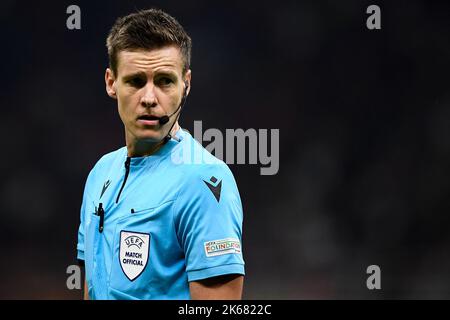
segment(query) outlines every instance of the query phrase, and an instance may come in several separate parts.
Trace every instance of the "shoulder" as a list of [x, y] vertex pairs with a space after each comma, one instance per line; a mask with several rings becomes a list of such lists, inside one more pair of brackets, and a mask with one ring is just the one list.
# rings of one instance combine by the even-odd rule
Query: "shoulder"
[[106, 165], [110, 165], [118, 159], [122, 159], [123, 157], [126, 153], [126, 147], [122, 147], [118, 149], [110, 152], [102, 156], [97, 162], [94, 167], [101, 167]]
[[228, 165], [221, 160], [216, 158], [204, 148], [196, 141], [187, 137], [183, 141], [191, 143], [190, 149], [191, 155], [188, 162], [187, 156], [184, 162], [177, 165], [178, 188], [174, 208], [174, 220], [177, 226], [190, 226], [194, 223], [203, 224], [214, 216], [215, 222], [222, 221], [227, 224], [230, 220], [238, 222], [242, 221], [243, 213], [241, 199], [237, 185], [233, 175]]
[[198, 181], [221, 180], [231, 181], [235, 185], [235, 180], [233, 174], [227, 164], [213, 155], [207, 150], [187, 132], [185, 132], [183, 142], [179, 149], [181, 149], [178, 155], [178, 170], [182, 171], [181, 175], [182, 177], [181, 183], [188, 186], [197, 183]]
[[210, 208], [225, 207], [234, 204], [240, 205], [240, 196], [236, 181], [228, 165], [214, 156], [192, 137], [189, 133], [185, 133], [181, 149], [180, 154], [184, 153], [188, 155], [183, 157], [183, 160], [176, 165], [177, 186], [178, 190], [177, 195], [178, 203], [185, 204], [194, 204], [212, 207]]
[[122, 147], [118, 149], [103, 155], [95, 164], [90, 171], [88, 176], [87, 183], [93, 183], [94, 180], [96, 180], [96, 176], [100, 175], [103, 172], [110, 169], [117, 164], [121, 164], [124, 155], [126, 151], [126, 147]]

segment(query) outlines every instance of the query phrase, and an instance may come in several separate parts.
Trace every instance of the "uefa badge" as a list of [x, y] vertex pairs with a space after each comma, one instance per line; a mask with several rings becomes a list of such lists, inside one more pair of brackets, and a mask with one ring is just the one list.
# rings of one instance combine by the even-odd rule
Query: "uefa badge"
[[150, 240], [150, 234], [134, 232], [125, 231], [121, 231], [120, 236], [120, 243], [119, 254], [120, 264], [122, 269], [124, 273], [130, 281], [134, 280], [142, 273], [146, 266], [148, 261]]

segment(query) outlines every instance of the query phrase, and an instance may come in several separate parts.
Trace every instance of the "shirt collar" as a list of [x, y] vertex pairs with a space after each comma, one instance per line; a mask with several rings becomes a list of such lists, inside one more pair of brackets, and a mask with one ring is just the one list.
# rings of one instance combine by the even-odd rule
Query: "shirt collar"
[[[130, 157], [130, 167], [134, 167], [151, 166], [160, 161], [164, 158], [171, 154], [174, 150], [185, 137], [187, 133], [180, 127], [175, 133], [175, 138], [177, 139], [172, 138], [158, 150], [153, 154], [149, 156], [135, 157]], [[125, 145], [124, 150], [124, 162], [127, 157], [127, 149]]]

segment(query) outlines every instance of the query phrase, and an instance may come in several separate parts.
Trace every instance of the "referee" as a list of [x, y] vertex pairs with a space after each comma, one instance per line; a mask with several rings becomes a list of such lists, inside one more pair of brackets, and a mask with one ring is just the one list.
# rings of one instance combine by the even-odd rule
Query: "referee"
[[[242, 299], [244, 264], [241, 247], [243, 212], [237, 185], [227, 165], [210, 154], [186, 131], [179, 127], [178, 118], [191, 86], [190, 58], [191, 54], [191, 40], [181, 25], [171, 16], [161, 10], [151, 9], [134, 13], [117, 19], [107, 38], [109, 65], [105, 74], [106, 92], [117, 101], [119, 115], [124, 125], [126, 146], [103, 156], [90, 171], [84, 190], [78, 235], [77, 256], [86, 271], [84, 299]], [[203, 161], [191, 161], [195, 158]]]

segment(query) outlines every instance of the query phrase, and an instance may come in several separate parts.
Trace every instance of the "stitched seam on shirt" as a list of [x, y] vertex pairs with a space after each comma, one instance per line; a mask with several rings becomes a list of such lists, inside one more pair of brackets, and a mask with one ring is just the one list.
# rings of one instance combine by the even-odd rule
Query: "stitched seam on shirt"
[[189, 272], [193, 272], [207, 270], [216, 268], [223, 267], [231, 265], [236, 265], [243, 266], [246, 264], [242, 263], [233, 262], [233, 263], [222, 264], [215, 266], [203, 268], [197, 269], [195, 269], [187, 271], [189, 274]]
[[[172, 208], [172, 225], [174, 229], [178, 244], [180, 250], [184, 252], [184, 256], [185, 254], [184, 250], [180, 242], [180, 238], [179, 240], [177, 229], [175, 224], [175, 220], [176, 208], [178, 204], [178, 199], [182, 189], [182, 187], [180, 187], [180, 188], [178, 191], [174, 200], [174, 204]], [[185, 264], [186, 266], [186, 263]]]

